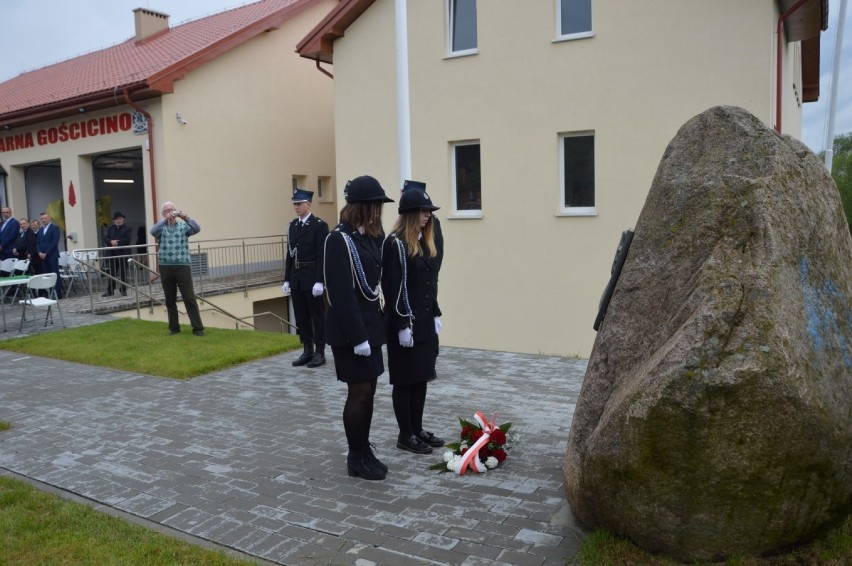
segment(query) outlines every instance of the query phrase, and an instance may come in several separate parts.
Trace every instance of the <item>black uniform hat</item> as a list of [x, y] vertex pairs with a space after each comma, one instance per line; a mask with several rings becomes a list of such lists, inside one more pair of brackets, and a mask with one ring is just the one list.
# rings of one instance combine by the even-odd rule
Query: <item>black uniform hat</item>
[[113, 220], [120, 217], [123, 218], [125, 218], [125, 216], [122, 212], [118, 211], [116, 211], [113, 216]]
[[294, 203], [311, 202], [314, 192], [298, 188], [294, 188], [293, 191], [292, 202]]
[[413, 190], [426, 191], [426, 185], [424, 182], [409, 180], [405, 180], [402, 189], [403, 193], [408, 190]]
[[376, 179], [370, 176], [364, 175], [355, 178], [347, 182], [344, 192], [345, 198], [347, 203], [382, 202], [395, 202], [387, 197], [384, 190]]
[[440, 207], [434, 206], [428, 194], [424, 190], [414, 189], [409, 190], [403, 190], [399, 203], [398, 210], [399, 214], [416, 210], [426, 210], [435, 211]]

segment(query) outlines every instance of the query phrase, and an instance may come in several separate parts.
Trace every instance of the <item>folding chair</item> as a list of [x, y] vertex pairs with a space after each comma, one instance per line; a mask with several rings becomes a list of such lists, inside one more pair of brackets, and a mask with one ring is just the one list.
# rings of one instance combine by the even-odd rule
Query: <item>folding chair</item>
[[0, 264], [0, 277], [6, 277], [14, 275], [14, 267], [17, 260], [16, 258], [8, 258], [1, 261]]
[[[30, 260], [26, 259], [17, 259], [14, 266], [14, 276], [29, 275], [30, 264]], [[15, 285], [15, 292], [10, 303], [13, 304], [17, 297], [22, 285]]]
[[[37, 308], [47, 308], [44, 325], [46, 328], [48, 323], [53, 324], [52, 307], [55, 305], [63, 327], [65, 326], [56, 292], [56, 281], [57, 277], [56, 273], [34, 275], [27, 284], [28, 297], [18, 302], [23, 306], [21, 321], [19, 327], [19, 332], [22, 331], [24, 321], [26, 320], [27, 307], [31, 307], [33, 314], [33, 320], [38, 331], [39, 324], [36, 313]], [[38, 297], [39, 291], [46, 291], [49, 297]]]

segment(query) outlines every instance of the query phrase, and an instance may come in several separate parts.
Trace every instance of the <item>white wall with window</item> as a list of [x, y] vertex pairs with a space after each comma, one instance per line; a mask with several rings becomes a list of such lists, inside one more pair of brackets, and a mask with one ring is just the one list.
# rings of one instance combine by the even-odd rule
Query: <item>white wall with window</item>
[[556, 31], [557, 39], [577, 39], [593, 36], [592, 17], [592, 0], [556, 0], [556, 7], [557, 15], [556, 19], [557, 29]]

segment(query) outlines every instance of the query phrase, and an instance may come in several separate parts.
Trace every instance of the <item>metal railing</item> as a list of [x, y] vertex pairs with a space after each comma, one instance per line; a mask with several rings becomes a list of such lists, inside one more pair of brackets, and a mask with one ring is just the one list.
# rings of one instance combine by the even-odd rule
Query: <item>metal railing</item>
[[[240, 316], [227, 311], [210, 300], [210, 296], [242, 290], [245, 297], [250, 289], [282, 282], [286, 255], [286, 237], [279, 235], [246, 238], [193, 241], [190, 247], [190, 259], [196, 298], [209, 306], [208, 310], [224, 315], [234, 321], [236, 329], [242, 326], [257, 328], [247, 320], [262, 316], [272, 316], [279, 322], [283, 332], [287, 326], [296, 327], [287, 320], [269, 311]], [[73, 285], [78, 282], [85, 287], [91, 312], [111, 310], [106, 305], [114, 301], [100, 296], [104, 285], [118, 289], [126, 285], [135, 297], [137, 318], [141, 317], [141, 308], [146, 307], [152, 314], [155, 304], [165, 304], [159, 287], [152, 284], [160, 277], [155, 268], [157, 264], [156, 244], [141, 246], [82, 248], [70, 252], [76, 261], [75, 267], [62, 274]], [[125, 267], [125, 282], [121, 280], [118, 270], [123, 263]], [[117, 251], [123, 252], [117, 255], [106, 256]]]

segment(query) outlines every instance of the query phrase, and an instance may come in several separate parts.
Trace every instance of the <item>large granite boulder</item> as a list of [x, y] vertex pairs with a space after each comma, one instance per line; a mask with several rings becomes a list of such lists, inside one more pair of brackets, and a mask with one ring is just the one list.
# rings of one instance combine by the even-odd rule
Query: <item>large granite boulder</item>
[[797, 140], [776, 134], [744, 109], [723, 106], [710, 109], [688, 121], [667, 148], [638, 221], [632, 243], [592, 352], [570, 431], [564, 469], [567, 497], [575, 513], [587, 526], [604, 528], [628, 537], [644, 548], [689, 561], [774, 553], [808, 541], [840, 523], [852, 510], [852, 241], [836, 187], [818, 158]]

